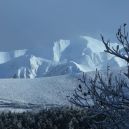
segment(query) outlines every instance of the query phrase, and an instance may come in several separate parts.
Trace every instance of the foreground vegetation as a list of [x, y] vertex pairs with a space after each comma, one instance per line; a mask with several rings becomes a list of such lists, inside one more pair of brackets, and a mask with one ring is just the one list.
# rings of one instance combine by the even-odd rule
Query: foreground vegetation
[[[109, 112], [110, 114], [108, 115], [107, 115], [103, 113], [99, 113], [95, 112], [95, 111], [97, 107], [94, 107], [94, 106], [90, 108], [80, 108], [60, 107], [45, 109], [41, 111], [37, 112], [25, 112], [21, 113], [11, 112], [2, 112], [0, 115], [0, 129], [110, 129], [128, 129], [128, 126], [125, 126], [124, 123], [126, 121], [121, 121], [121, 124], [117, 123], [116, 124], [115, 120], [113, 125], [111, 119], [111, 118], [115, 119], [116, 116], [120, 118], [119, 115], [120, 115], [118, 112], [118, 115], [110, 116], [111, 114], [113, 112]], [[129, 112], [123, 111], [125, 112], [122, 112], [124, 117], [126, 117]], [[114, 109], [114, 114], [116, 114], [115, 110], [116, 111], [119, 111]], [[127, 122], [128, 125], [128, 119], [126, 122]], [[105, 125], [105, 121], [106, 119], [106, 123]]]
[[[88, 110], [77, 109], [73, 108], [66, 108], [68, 107], [63, 108], [59, 107], [61, 108], [57, 108], [45, 109], [37, 113], [32, 112], [16, 113], [10, 113], [12, 112], [5, 113], [1, 113], [0, 116], [0, 129], [91, 129], [90, 126], [94, 121], [95, 120], [88, 117], [90, 113]], [[102, 129], [101, 125], [100, 125], [96, 123], [96, 126], [100, 129]], [[102, 119], [103, 116], [99, 116], [98, 118], [94, 118], [97, 119]]]

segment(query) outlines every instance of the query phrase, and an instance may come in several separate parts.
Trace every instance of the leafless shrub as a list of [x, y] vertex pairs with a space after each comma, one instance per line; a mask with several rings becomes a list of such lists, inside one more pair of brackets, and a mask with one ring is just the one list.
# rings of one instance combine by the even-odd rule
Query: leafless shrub
[[94, 78], [88, 78], [88, 76], [84, 73], [83, 72], [83, 77], [80, 79], [79, 80], [80, 84], [79, 85], [75, 91], [73, 95], [74, 96], [70, 98], [70, 102], [74, 104], [79, 107], [88, 109], [88, 116], [90, 121], [92, 121], [91, 128], [96, 128], [98, 129], [98, 126], [101, 125], [99, 128], [110, 129], [119, 129], [123, 128], [125, 129], [129, 127], [127, 120], [129, 119], [129, 98], [128, 94], [129, 92], [129, 88], [125, 80], [120, 76], [122, 76], [121, 74], [118, 76], [117, 77], [112, 74], [112, 73], [108, 71], [106, 76], [105, 77], [100, 74], [97, 70]]

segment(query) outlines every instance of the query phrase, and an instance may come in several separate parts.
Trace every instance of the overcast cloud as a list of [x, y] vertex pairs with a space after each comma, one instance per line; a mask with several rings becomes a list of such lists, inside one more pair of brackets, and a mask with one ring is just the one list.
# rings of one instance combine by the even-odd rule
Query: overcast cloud
[[60, 39], [60, 38], [69, 39], [76, 37], [80, 35], [88, 35], [100, 39], [99, 34], [102, 33], [107, 37], [109, 37], [114, 40], [114, 34], [119, 25], [125, 22], [127, 23], [129, 29], [129, 0], [0, 0], [0, 50], [10, 50], [15, 49], [32, 48], [37, 46], [40, 47], [40, 46], [44, 47], [53, 43], [53, 41]]

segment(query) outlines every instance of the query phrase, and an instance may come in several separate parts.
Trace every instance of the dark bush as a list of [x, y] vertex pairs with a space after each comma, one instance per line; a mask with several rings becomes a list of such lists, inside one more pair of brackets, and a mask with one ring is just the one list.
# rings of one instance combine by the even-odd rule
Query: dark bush
[[0, 129], [90, 129], [89, 126], [90, 128], [89, 124], [92, 124], [92, 122], [87, 116], [87, 111], [85, 110], [74, 108], [70, 108], [64, 107], [66, 108], [61, 107], [60, 108], [56, 108], [46, 109], [43, 110], [38, 112], [38, 113], [31, 112], [17, 113], [10, 113], [12, 112], [5, 113], [1, 113], [0, 116]]

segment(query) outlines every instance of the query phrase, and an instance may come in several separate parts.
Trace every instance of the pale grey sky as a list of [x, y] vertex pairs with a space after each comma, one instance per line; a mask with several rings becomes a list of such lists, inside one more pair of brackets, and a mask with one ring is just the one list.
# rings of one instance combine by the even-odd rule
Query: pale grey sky
[[106, 36], [114, 40], [115, 34], [116, 29], [120, 26], [119, 25], [126, 22], [129, 29], [129, 0], [0, 0], [0, 50], [10, 50], [15, 49], [32, 48], [37, 46], [40, 47], [40, 46], [44, 47], [53, 43], [53, 41], [60, 39], [60, 38], [69, 39], [82, 35], [86, 35], [98, 38], [100, 38], [100, 33], [102, 33]]

